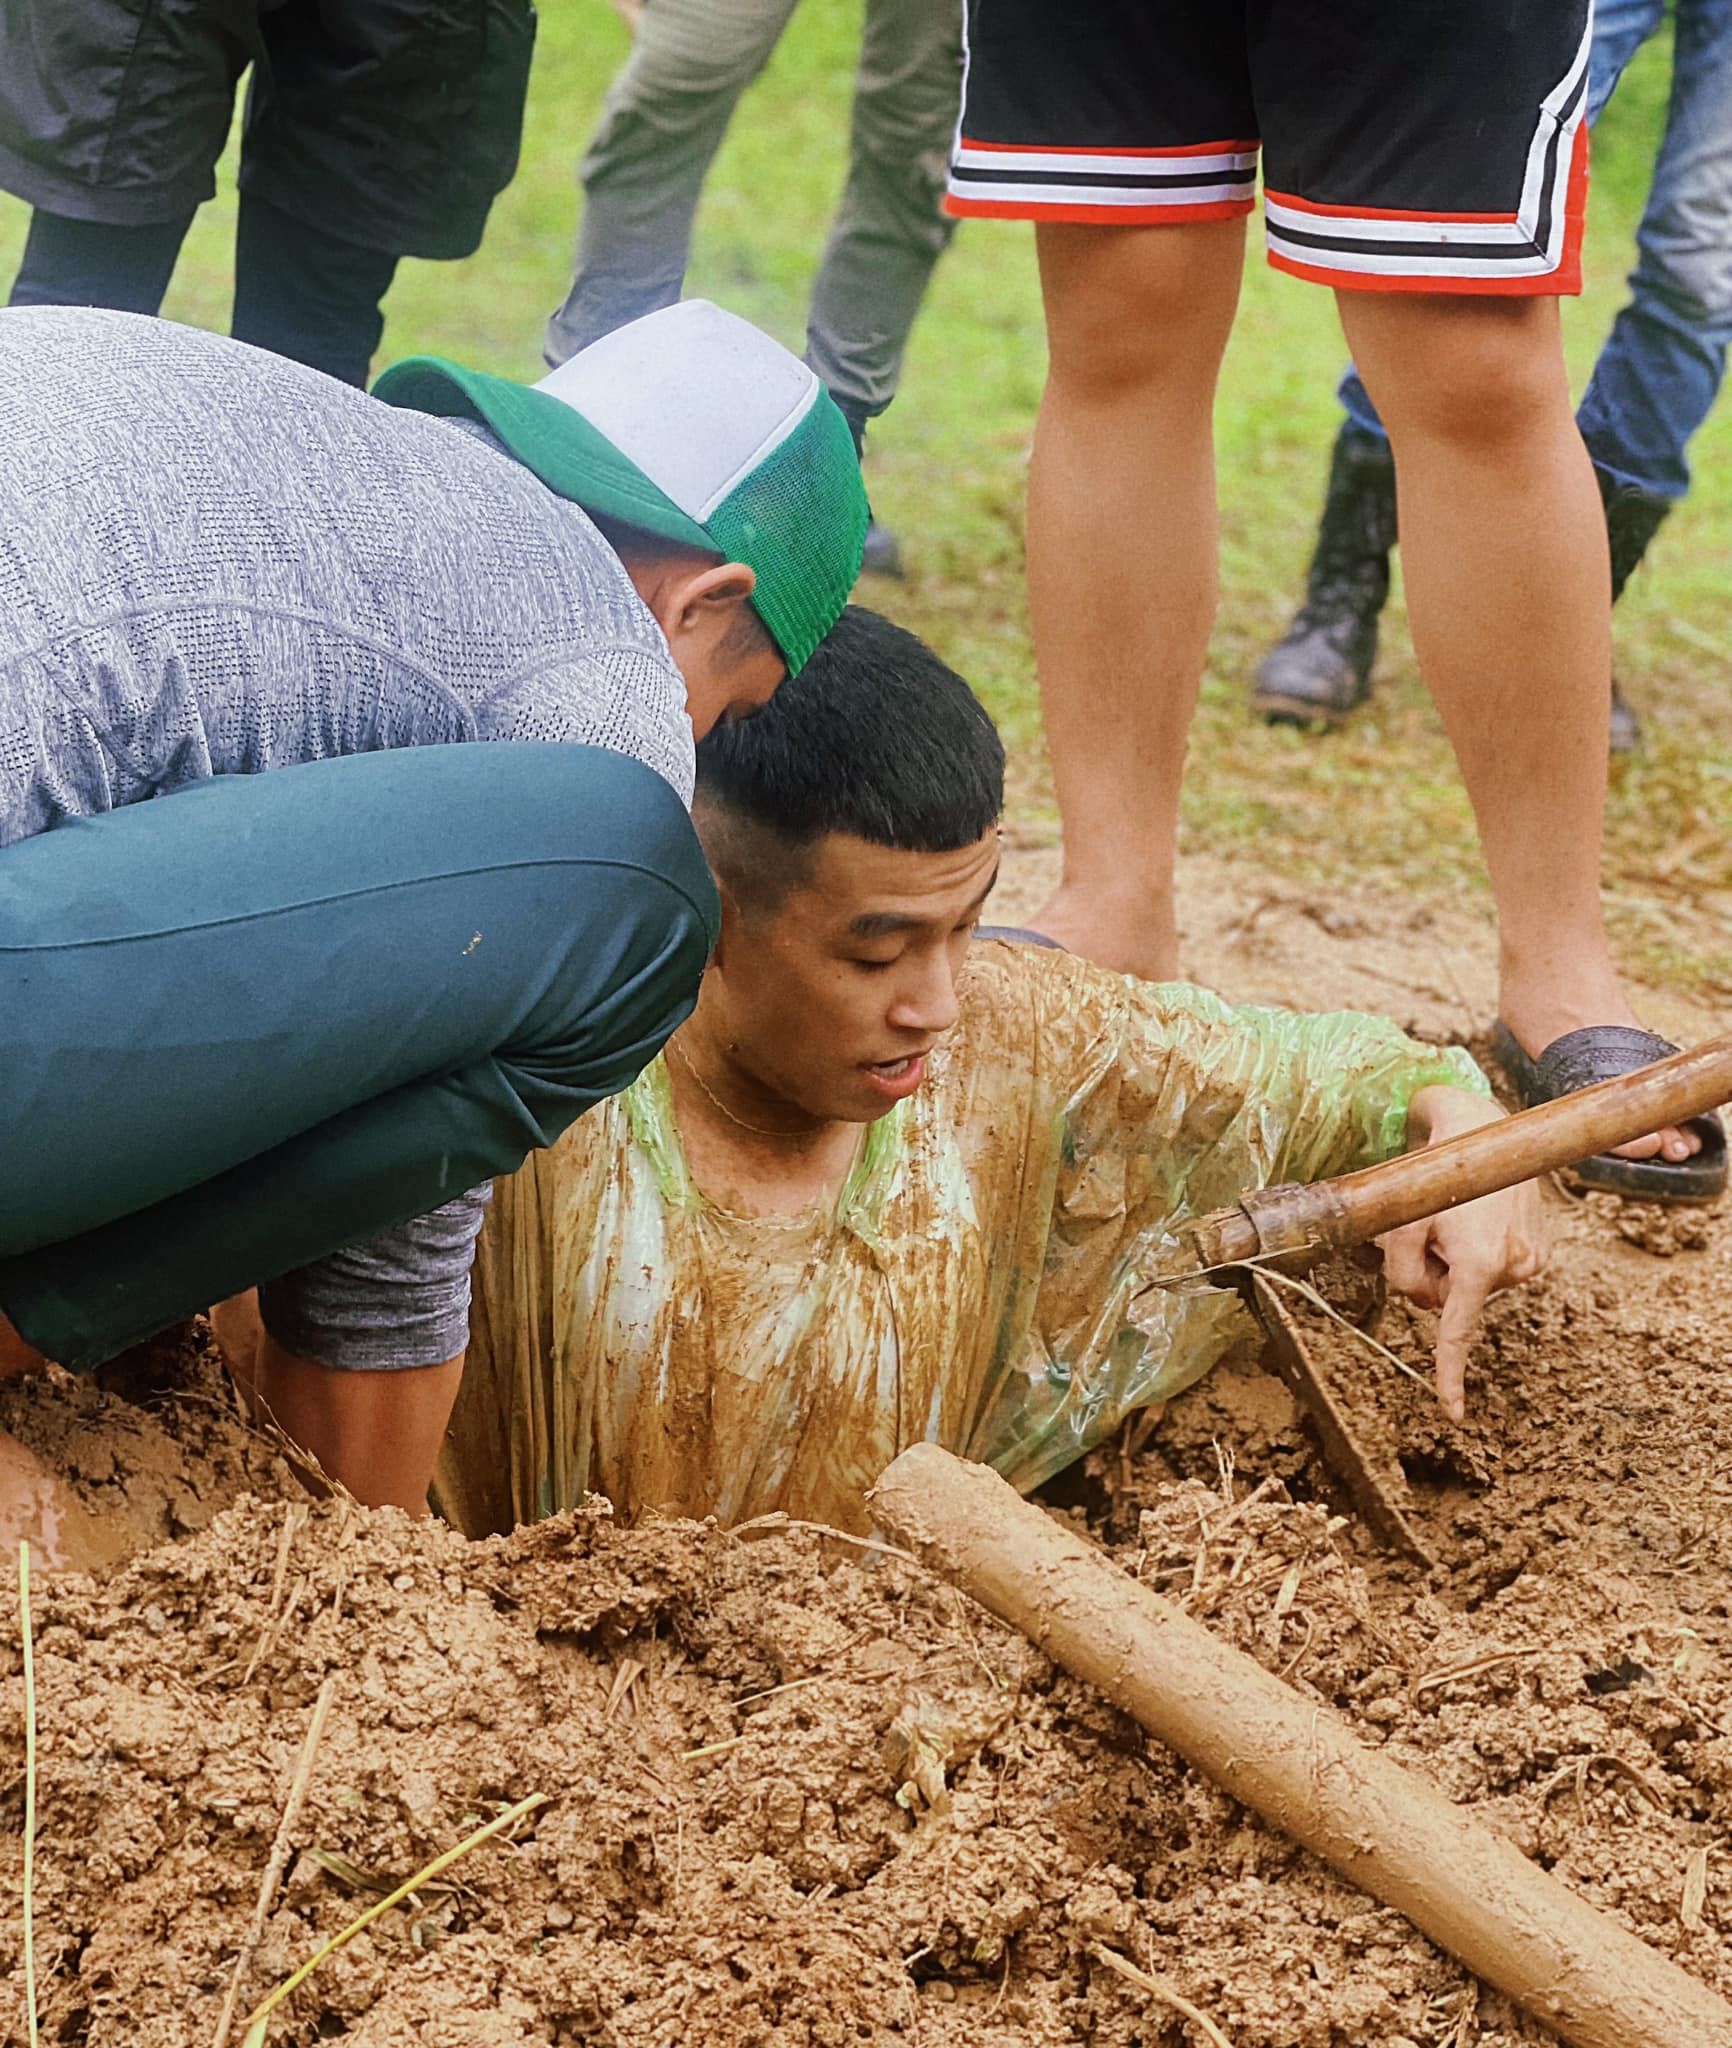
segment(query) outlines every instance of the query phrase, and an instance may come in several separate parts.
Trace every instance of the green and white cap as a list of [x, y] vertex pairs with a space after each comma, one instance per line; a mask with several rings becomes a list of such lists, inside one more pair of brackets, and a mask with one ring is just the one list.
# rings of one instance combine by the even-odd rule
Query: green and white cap
[[480, 420], [553, 491], [586, 509], [750, 566], [757, 575], [753, 604], [795, 674], [839, 617], [859, 570], [869, 513], [849, 425], [812, 370], [751, 324], [704, 300], [687, 300], [634, 321], [591, 344], [532, 387], [433, 357], [411, 357], [387, 369], [374, 385], [374, 396], [405, 409]]

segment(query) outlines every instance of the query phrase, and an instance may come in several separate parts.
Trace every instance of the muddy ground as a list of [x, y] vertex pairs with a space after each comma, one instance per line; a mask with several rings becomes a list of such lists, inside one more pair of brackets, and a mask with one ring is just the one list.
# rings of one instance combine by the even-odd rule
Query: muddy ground
[[[40, 1797], [34, 1919], [44, 2040], [108, 2048], [211, 2043], [317, 1691], [332, 1676], [336, 1693], [281, 1895], [246, 1974], [244, 2012], [335, 1930], [508, 1802], [545, 1793], [545, 1808], [374, 1924], [278, 2010], [269, 2040], [376, 2048], [808, 2048], [891, 2041], [949, 2048], [1200, 2048], [1205, 2034], [1101, 1961], [1102, 1950], [1164, 1977], [1238, 2048], [1507, 2048], [1550, 2039], [1410, 1930], [1234, 1804], [1008, 1632], [916, 1567], [793, 1528], [617, 1527], [602, 1510], [471, 1547], [444, 1528], [306, 1498], [279, 1449], [242, 1428], [211, 1353], [194, 1337], [137, 1362], [108, 1389], [59, 1379], [0, 1389], [0, 1422], [67, 1467], [120, 1562], [34, 1587]], [[1173, 1406], [1142, 1448], [1115, 1444], [1057, 1483], [1049, 1505], [1089, 1528], [1120, 1561], [1460, 1801], [1658, 1948], [1732, 1997], [1732, 1260], [1724, 1218], [1660, 1215], [1556, 1194], [1557, 1258], [1542, 1283], [1493, 1307], [1478, 1351], [1470, 1423], [1452, 1430], [1399, 1366], [1332, 1331], [1318, 1346], [1432, 1563], [1382, 1553], [1334, 1493], [1283, 1385], [1247, 1355]], [[1228, 875], [1191, 924], [1199, 971], [1242, 994], [1376, 1004], [1440, 1034], [1485, 1020], [1479, 942], [1397, 904], [1248, 891]], [[23, 2041], [23, 1696], [17, 1592], [0, 1590], [0, 2040]], [[1424, 1369], [1425, 1319], [1390, 1309], [1380, 1334], [1398, 1360]], [[1655, 1020], [1687, 1035], [1712, 1021], [1658, 1006]]]

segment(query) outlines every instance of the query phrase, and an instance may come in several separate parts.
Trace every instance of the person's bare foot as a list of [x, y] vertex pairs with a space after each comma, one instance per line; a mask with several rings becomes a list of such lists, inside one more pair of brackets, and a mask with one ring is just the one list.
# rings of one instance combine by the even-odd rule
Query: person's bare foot
[[[1564, 1000], [1551, 990], [1538, 990], [1531, 996], [1506, 983], [1500, 1002], [1500, 1014], [1507, 1029], [1530, 1058], [1536, 1058], [1550, 1045], [1569, 1032], [1598, 1024], [1646, 1029], [1631, 1007], [1618, 982], [1601, 980], [1597, 988], [1574, 1001]], [[1675, 1164], [1689, 1159], [1703, 1149], [1701, 1134], [1674, 1126], [1612, 1150], [1612, 1156], [1638, 1160], [1660, 1157]]]
[[1171, 897], [1151, 891], [1113, 895], [1075, 883], [1063, 883], [1029, 924], [1074, 954], [1098, 965], [1153, 981], [1176, 979], [1178, 968], [1178, 940]]

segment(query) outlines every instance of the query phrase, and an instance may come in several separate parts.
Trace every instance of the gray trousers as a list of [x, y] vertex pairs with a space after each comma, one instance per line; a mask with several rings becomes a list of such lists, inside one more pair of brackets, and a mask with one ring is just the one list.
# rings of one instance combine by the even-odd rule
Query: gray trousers
[[[580, 168], [585, 200], [572, 290], [546, 330], [546, 358], [555, 365], [604, 333], [680, 298], [701, 185], [741, 94], [766, 65], [797, 0], [647, 0], [632, 54], [610, 89], [601, 122]], [[960, 98], [961, 0], [869, 0], [854, 102], [848, 179], [817, 275], [808, 321], [807, 360], [856, 425], [884, 410], [895, 394], [905, 344], [933, 268], [952, 230], [939, 208]]]

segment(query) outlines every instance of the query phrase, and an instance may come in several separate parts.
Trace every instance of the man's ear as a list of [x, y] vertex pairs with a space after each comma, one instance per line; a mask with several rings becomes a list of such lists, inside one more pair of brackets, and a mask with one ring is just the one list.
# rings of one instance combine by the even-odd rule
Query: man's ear
[[731, 625], [733, 617], [750, 599], [756, 587], [756, 572], [744, 563], [726, 562], [700, 571], [684, 579], [683, 585], [671, 593], [671, 607], [681, 630], [700, 631], [707, 620], [717, 620], [725, 626]]
[[694, 642], [713, 645], [721, 640], [753, 593], [756, 583], [755, 573], [746, 563], [694, 564], [690, 557], [668, 557], [649, 565], [634, 565], [632, 572], [635, 585], [667, 639], [674, 648]]

